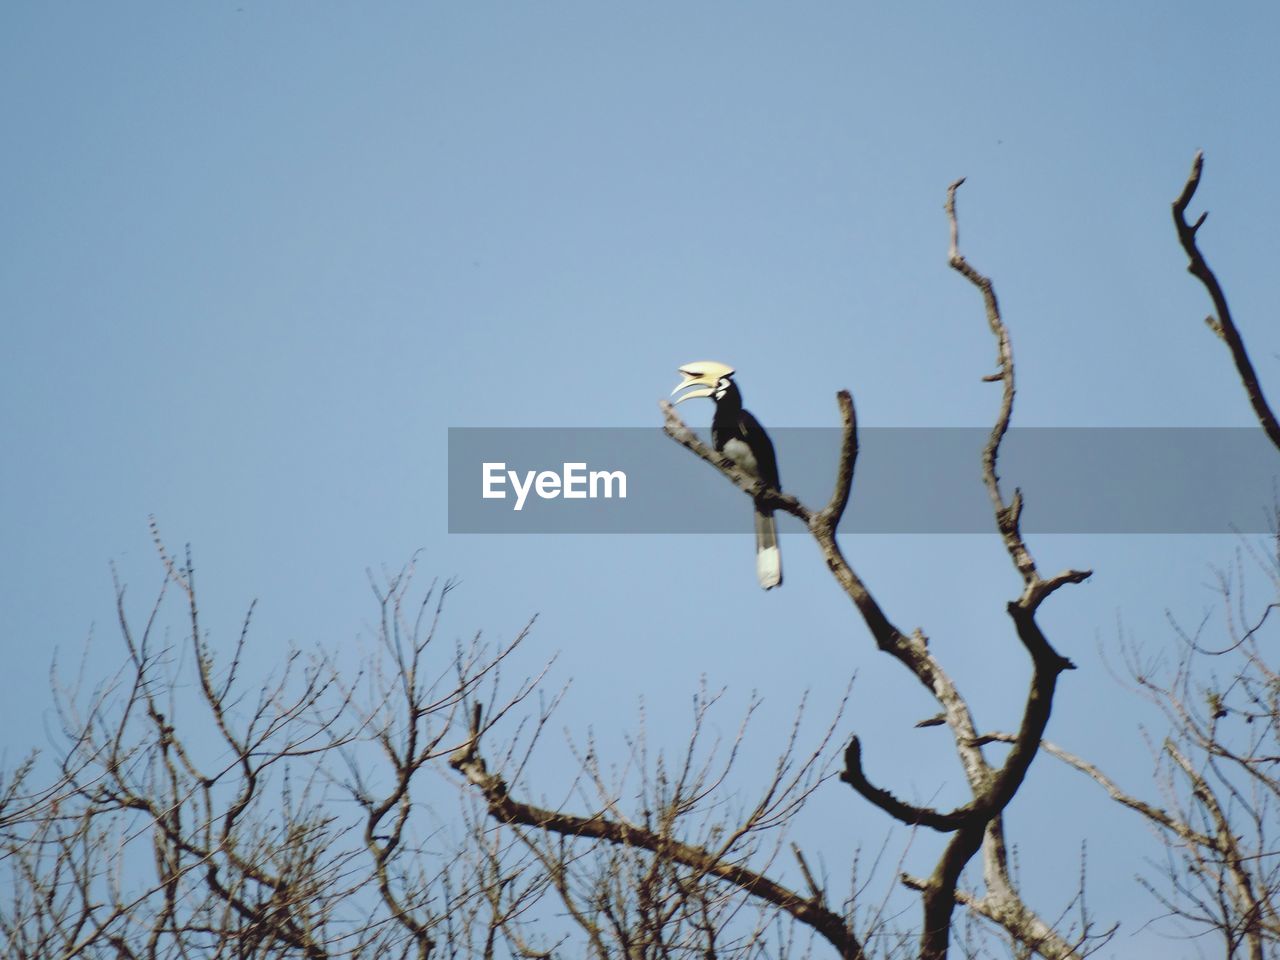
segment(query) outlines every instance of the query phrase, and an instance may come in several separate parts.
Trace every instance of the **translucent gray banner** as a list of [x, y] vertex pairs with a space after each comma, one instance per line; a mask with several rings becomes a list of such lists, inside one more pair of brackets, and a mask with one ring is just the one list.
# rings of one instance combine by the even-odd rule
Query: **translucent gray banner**
[[[450, 533], [745, 533], [753, 530], [751, 502], [715, 470], [655, 428], [450, 428], [448, 438], [448, 520]], [[1280, 455], [1258, 428], [1024, 428], [1010, 430], [1002, 449], [999, 471], [1008, 497], [1016, 485], [1024, 491], [1023, 530], [1029, 533], [1264, 533], [1273, 529]], [[840, 529], [866, 533], [982, 533], [996, 530], [982, 478], [980, 454], [989, 434], [985, 428], [863, 428], [852, 496]], [[840, 446], [838, 428], [780, 428], [769, 431], [777, 452], [783, 488], [811, 506], [820, 507], [830, 497]], [[782, 531], [801, 528], [784, 517]]]

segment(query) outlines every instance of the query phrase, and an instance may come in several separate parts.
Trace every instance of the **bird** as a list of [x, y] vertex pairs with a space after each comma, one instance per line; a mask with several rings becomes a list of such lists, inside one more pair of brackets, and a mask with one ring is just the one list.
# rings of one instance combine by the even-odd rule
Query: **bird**
[[[672, 396], [689, 390], [674, 401], [676, 405], [692, 398], [711, 397], [716, 405], [712, 423], [713, 448], [732, 461], [740, 468], [774, 490], [781, 490], [777, 461], [773, 445], [766, 431], [754, 416], [743, 407], [741, 393], [733, 378], [734, 368], [715, 361], [694, 361], [677, 368], [684, 379], [672, 392]], [[782, 573], [774, 510], [757, 499], [755, 505], [756, 569], [760, 586], [766, 590], [782, 585]]]

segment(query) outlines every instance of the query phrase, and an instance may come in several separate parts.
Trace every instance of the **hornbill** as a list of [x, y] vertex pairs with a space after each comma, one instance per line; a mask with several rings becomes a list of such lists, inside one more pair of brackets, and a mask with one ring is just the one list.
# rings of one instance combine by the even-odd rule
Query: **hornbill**
[[[713, 448], [773, 490], [780, 490], [779, 474], [773, 445], [765, 430], [752, 414], [743, 408], [740, 391], [733, 380], [734, 368], [713, 361], [696, 361], [678, 368], [685, 380], [671, 392], [673, 396], [690, 387], [698, 387], [677, 398], [676, 405], [691, 398], [712, 397], [716, 405], [712, 426]], [[757, 500], [755, 509], [756, 565], [759, 584], [766, 590], [782, 584], [782, 574], [774, 511]]]

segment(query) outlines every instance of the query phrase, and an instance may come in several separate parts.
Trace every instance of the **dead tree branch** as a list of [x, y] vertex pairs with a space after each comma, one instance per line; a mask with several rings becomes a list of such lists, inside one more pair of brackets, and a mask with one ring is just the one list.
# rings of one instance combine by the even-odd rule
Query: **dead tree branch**
[[[497, 649], [465, 643], [439, 657], [431, 643], [448, 588], [429, 592], [415, 613], [407, 600], [411, 568], [381, 592], [380, 648], [364, 663], [375, 677], [368, 704], [358, 692], [365, 678], [321, 653], [310, 661], [291, 649], [277, 674], [246, 685], [248, 615], [226, 657], [219, 656], [200, 615], [193, 562], [174, 560], [158, 542], [167, 586], [145, 618], [129, 616], [123, 584], [116, 583], [117, 614], [127, 662], [116, 677], [85, 694], [78, 686], [54, 690], [65, 741], [52, 788], [32, 790], [33, 762], [22, 763], [0, 786], [0, 863], [7, 873], [0, 911], [0, 939], [14, 958], [114, 957], [163, 960], [215, 955], [257, 960], [433, 956], [449, 918], [478, 914], [485, 902], [501, 905], [495, 921], [514, 943], [515, 915], [528, 900], [529, 881], [502, 893], [486, 886], [501, 879], [493, 870], [472, 871], [452, 847], [434, 848], [441, 826], [423, 812], [421, 774], [466, 736], [466, 723], [453, 721], [465, 702], [492, 688], [489, 700], [497, 717], [531, 690], [523, 685], [505, 699], [497, 696], [496, 672], [525, 634]], [[353, 750], [369, 743], [380, 745], [393, 775], [365, 770]], [[347, 786], [365, 817], [362, 825], [330, 801], [333, 784]], [[468, 930], [457, 929], [450, 956], [489, 957]], [[171, 624], [165, 592], [182, 600]], [[337, 767], [345, 755], [352, 773], [344, 785]]]
[[[619, 812], [604, 810], [590, 816], [577, 816], [527, 803], [513, 797], [508, 783], [499, 773], [491, 772], [480, 751], [483, 711], [478, 703], [473, 707], [470, 738], [449, 756], [449, 764], [482, 793], [490, 818], [507, 825], [530, 827], [545, 833], [601, 841], [614, 846], [644, 850], [654, 855], [646, 870], [653, 871], [670, 862], [691, 869], [695, 878], [709, 877], [776, 907], [826, 940], [847, 960], [866, 960], [864, 949], [846, 919], [825, 906], [819, 893], [805, 897], [763, 874], [725, 856], [733, 838], [725, 840], [715, 849], [682, 841], [671, 833], [672, 820], [664, 817], [656, 827], [629, 822]], [[564, 870], [564, 855], [546, 860], [547, 869]], [[679, 805], [673, 804], [666, 813], [673, 818]], [[567, 905], [575, 909], [565, 890]]]
[[1200, 281], [1210, 296], [1216, 313], [1206, 318], [1206, 323], [1227, 345], [1256, 418], [1274, 445], [1280, 449], [1280, 425], [1267, 400], [1242, 338], [1231, 314], [1223, 289], [1197, 245], [1197, 234], [1209, 215], [1206, 210], [1192, 223], [1187, 222], [1187, 209], [1200, 183], [1204, 159], [1202, 151], [1197, 151], [1191, 170], [1182, 190], [1172, 205], [1172, 213], [1179, 241], [1188, 258], [1188, 271]]

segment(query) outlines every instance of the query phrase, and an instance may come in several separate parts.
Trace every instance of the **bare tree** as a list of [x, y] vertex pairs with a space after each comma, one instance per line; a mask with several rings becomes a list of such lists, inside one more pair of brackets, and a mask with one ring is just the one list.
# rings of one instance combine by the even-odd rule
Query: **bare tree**
[[[1228, 956], [1265, 957], [1277, 938], [1280, 879], [1272, 814], [1280, 797], [1279, 680], [1261, 638], [1275, 601], [1256, 613], [1228, 605], [1228, 643], [1211, 649], [1200, 631], [1183, 631], [1183, 655], [1171, 676], [1158, 677], [1132, 662], [1137, 687], [1165, 711], [1172, 733], [1158, 749], [1166, 793], [1158, 804], [1129, 795], [1096, 766], [1044, 740], [1061, 675], [1074, 667], [1045, 634], [1036, 617], [1050, 595], [1091, 575], [1083, 569], [1042, 575], [1021, 528], [1023, 493], [1002, 484], [998, 467], [1016, 396], [1013, 349], [992, 282], [960, 253], [956, 181], [946, 194], [950, 265], [978, 292], [995, 346], [1000, 401], [980, 461], [995, 528], [1023, 587], [1003, 605], [1011, 623], [1005, 655], [1028, 657], [1031, 667], [1020, 723], [1013, 732], [981, 731], [966, 698], [920, 629], [901, 629], [842, 551], [837, 531], [852, 494], [860, 443], [853, 397], [836, 394], [843, 435], [832, 496], [818, 508], [763, 485], [711, 449], [664, 404], [665, 432], [763, 506], [788, 513], [805, 525], [874, 645], [935, 699], [939, 714], [921, 726], [946, 728], [970, 796], [953, 809], [910, 803], [864, 769], [862, 741], [842, 730], [843, 702], [815, 733], [802, 705], [776, 762], [749, 794], [734, 788], [755, 705], [728, 742], [712, 735], [720, 694], [704, 684], [693, 697], [689, 740], [675, 753], [651, 747], [639, 722], [621, 755], [606, 759], [592, 734], [572, 744], [578, 773], [549, 799], [535, 791], [532, 760], [562, 694], [545, 690], [546, 671], [501, 678], [526, 633], [494, 648], [477, 637], [442, 654], [438, 634], [448, 583], [411, 599], [411, 568], [375, 584], [378, 653], [355, 679], [332, 657], [291, 654], [278, 676], [246, 683], [244, 653], [252, 609], [228, 658], [217, 658], [201, 624], [190, 556], [180, 565], [157, 543], [166, 573], [160, 597], [141, 625], [127, 614], [123, 586], [116, 589], [127, 666], [114, 681], [59, 701], [66, 746], [47, 786], [38, 786], [34, 758], [0, 781], [0, 852], [12, 879], [0, 920], [11, 957], [408, 957], [785, 958], [832, 954], [845, 959], [1006, 955], [1076, 960], [1102, 947], [1116, 929], [1096, 926], [1080, 892], [1067, 909], [1051, 916], [1025, 902], [1006, 840], [1004, 818], [1041, 749], [1080, 770], [1163, 832], [1170, 854], [1166, 886], [1150, 886], [1167, 909], [1198, 928], [1221, 932]], [[804, 849], [792, 838], [817, 792], [839, 786], [900, 824], [908, 843], [923, 832], [941, 836], [940, 854], [928, 875], [906, 874], [889, 841], [869, 854], [844, 850], [853, 867], [836, 881], [824, 871], [826, 849]], [[1202, 172], [1200, 156], [1174, 210], [1179, 237], [1218, 311], [1209, 324], [1228, 345], [1260, 422], [1279, 447], [1280, 434], [1217, 281], [1199, 251], [1186, 211]], [[161, 642], [166, 593], [176, 593], [184, 608], [183, 644]], [[461, 786], [461, 818], [439, 812], [432, 787]], [[1280, 598], [1280, 538], [1266, 569]], [[919, 914], [905, 922], [894, 904], [918, 894]], [[1239, 595], [1239, 571], [1222, 576], [1224, 599]], [[895, 869], [890, 888], [872, 885], [880, 865]], [[1203, 663], [1232, 663], [1225, 681]]]
[[[1171, 668], [1160, 669], [1130, 645], [1126, 665], [1134, 689], [1158, 707], [1169, 725], [1164, 741], [1152, 745], [1161, 797], [1150, 801], [1128, 791], [1094, 764], [1051, 743], [1046, 749], [1099, 784], [1112, 798], [1156, 826], [1169, 854], [1157, 875], [1143, 880], [1166, 912], [1190, 938], [1216, 933], [1226, 956], [1262, 960], [1280, 950], [1280, 665], [1270, 644], [1268, 625], [1280, 602], [1280, 536], [1277, 532], [1266, 551], [1247, 544], [1228, 568], [1217, 573], [1222, 617], [1217, 631], [1207, 621], [1188, 628], [1173, 622], [1176, 647]], [[1202, 178], [1203, 154], [1196, 153], [1188, 179], [1171, 207], [1177, 236], [1188, 259], [1188, 271], [1203, 284], [1215, 308], [1205, 323], [1226, 345], [1258, 423], [1279, 450], [1280, 430], [1220, 284], [1196, 242], [1208, 212], [1189, 222], [1187, 211]], [[1271, 599], [1261, 606], [1248, 600], [1244, 584], [1259, 570]]]
[[[37, 768], [34, 759], [17, 768], [0, 795], [0, 854], [10, 875], [9, 894], [0, 909], [0, 929], [10, 958], [104, 956], [132, 958], [237, 957], [429, 957], [452, 919], [480, 896], [476, 875], [458, 866], [457, 849], [442, 841], [441, 823], [424, 805], [422, 774], [469, 731], [458, 719], [464, 699], [486, 696], [495, 719], [532, 690], [537, 675], [498, 700], [497, 671], [526, 633], [495, 649], [476, 638], [438, 656], [438, 626], [450, 584], [434, 585], [419, 602], [410, 599], [411, 567], [375, 588], [380, 616], [370, 674], [346, 683], [335, 660], [292, 652], [277, 675], [254, 685], [243, 678], [252, 607], [229, 658], [218, 658], [201, 622], [191, 558], [178, 565], [156, 539], [166, 574], [156, 603], [140, 626], [127, 614], [125, 588], [117, 583], [117, 610], [128, 664], [112, 681], [87, 692], [67, 689], [58, 703], [66, 742], [53, 787], [28, 793]], [[186, 610], [186, 639], [179, 647], [162, 642], [166, 594], [177, 591]], [[483, 949], [466, 951], [467, 937], [452, 937], [451, 956], [482, 955]]]
[[[844, 957], [867, 956], [852, 928], [849, 902], [834, 908], [801, 850], [787, 843], [786, 828], [820, 784], [829, 780], [838, 751], [830, 748], [844, 704], [811, 749], [799, 746], [804, 707], [798, 709], [788, 742], [755, 799], [734, 810], [718, 793], [738, 759], [754, 703], [732, 743], [704, 745], [711, 712], [720, 696], [703, 688], [693, 699], [692, 734], [682, 754], [669, 762], [661, 751], [651, 757], [641, 724], [623, 763], [606, 767], [592, 739], [578, 753], [582, 777], [567, 792], [590, 804], [590, 813], [574, 814], [516, 799], [509, 784], [520, 781], [523, 771], [517, 766], [508, 777], [492, 771], [480, 751], [479, 708], [474, 715], [476, 733], [449, 760], [481, 794], [487, 815], [510, 830], [537, 863], [580, 934], [580, 950], [597, 957], [735, 956], [740, 957], [802, 955], [808, 943], [795, 932], [793, 921], [807, 927]], [[808, 886], [805, 892], [796, 891], [768, 876], [771, 865], [794, 855]], [[884, 916], [869, 910], [865, 921], [872, 934], [884, 932]]]
[[[1054, 649], [1035, 620], [1040, 605], [1059, 588], [1087, 579], [1089, 572], [1071, 569], [1047, 578], [1041, 575], [1021, 531], [1022, 491], [1006, 496], [997, 471], [1000, 448], [1012, 416], [1015, 388], [1012, 347], [990, 279], [977, 272], [959, 252], [955, 197], [962, 180], [948, 189], [946, 209], [951, 231], [950, 264], [979, 290], [997, 349], [997, 372], [986, 378], [1003, 386], [998, 414], [982, 456], [984, 480], [1007, 555], [1024, 582], [1022, 594], [1005, 605], [1018, 643], [1030, 658], [1033, 670], [1020, 727], [1002, 764], [989, 761], [966, 701], [919, 629], [908, 634], [896, 626], [840, 550], [836, 532], [850, 497], [858, 451], [856, 416], [850, 393], [837, 394], [844, 436], [832, 498], [818, 510], [763, 484], [711, 450], [677, 416], [670, 404], [663, 403], [666, 434], [712, 465], [758, 503], [796, 516], [814, 537], [839, 587], [849, 596], [878, 649], [894, 658], [937, 700], [972, 794], [968, 802], [949, 812], [909, 803], [871, 782], [862, 766], [860, 741], [855, 735], [844, 748], [841, 779], [866, 801], [912, 829], [935, 830], [950, 837], [932, 875], [902, 877], [901, 883], [921, 893], [923, 915], [918, 928], [918, 957], [937, 960], [948, 955], [957, 903], [1000, 927], [1020, 949], [1056, 960], [1083, 956], [1110, 936], [1087, 923], [1073, 934], [1057, 930], [1024, 903], [1011, 875], [1001, 814], [1016, 795], [1037, 752], [1051, 712], [1058, 677], [1073, 664]], [[516, 799], [510, 778], [484, 760], [478, 734], [450, 761], [481, 793], [493, 820], [516, 828], [553, 877], [566, 878], [584, 840], [620, 851], [594, 860], [598, 881], [592, 890], [575, 890], [561, 880], [556, 889], [598, 956], [610, 956], [602, 935], [611, 929], [623, 956], [642, 957], [675, 955], [662, 936], [673, 927], [693, 930], [700, 914], [710, 930], [719, 928], [709, 904], [725, 904], [725, 913], [748, 903], [808, 929], [843, 958], [861, 958], [888, 951], [869, 945], [883, 914], [873, 909], [868, 927], [859, 931], [854, 893], [836, 910], [808, 871], [806, 854], [795, 849], [809, 890], [792, 889], [776, 879], [778, 841], [766, 850], [739, 842], [766, 827], [785, 827], [817, 782], [786, 779], [782, 771], [797, 760], [794, 743], [764, 790], [761, 805], [744, 816], [698, 832], [686, 824], [708, 793], [706, 772], [666, 780], [660, 766], [655, 790], [642, 790], [640, 816], [621, 809], [619, 786], [605, 783], [590, 759], [582, 766], [597, 795], [588, 813], [572, 814]], [[962, 889], [961, 872], [982, 851], [982, 890]], [[682, 955], [723, 950], [711, 933], [688, 941]], [[756, 924], [738, 942], [744, 956], [759, 953], [762, 925]], [[799, 771], [820, 773], [820, 749], [800, 752]], [[645, 914], [645, 897], [666, 905], [667, 914]], [[642, 893], [655, 884], [667, 884], [662, 898]], [[625, 903], [632, 912], [625, 922], [619, 917]]]

